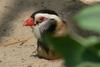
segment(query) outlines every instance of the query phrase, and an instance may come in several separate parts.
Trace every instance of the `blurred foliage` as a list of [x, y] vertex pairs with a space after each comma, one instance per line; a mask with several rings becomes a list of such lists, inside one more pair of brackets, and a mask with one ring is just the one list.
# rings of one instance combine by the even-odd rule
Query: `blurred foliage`
[[[69, 36], [61, 37], [54, 37], [50, 34], [46, 33], [43, 37], [43, 41], [50, 44], [54, 46], [55, 51], [59, 52], [63, 57], [64, 58], [66, 67], [100, 67], [100, 42], [99, 37], [90, 36], [87, 40], [87, 38], [83, 40], [79, 40], [82, 42], [80, 43], [76, 41], [78, 40], [75, 40]], [[81, 28], [91, 30], [99, 33], [100, 31], [100, 18], [99, 20], [100, 16], [100, 5], [96, 5], [96, 6], [89, 7], [82, 10], [77, 14], [76, 14], [74, 18], [77, 22], [77, 23], [80, 27]], [[84, 46], [85, 45], [87, 46]]]
[[81, 28], [91, 30], [97, 32], [99, 32], [100, 34], [100, 5], [94, 5], [96, 6], [89, 7], [85, 9], [80, 11], [75, 17], [76, 20], [77, 18], [78, 23]]
[[81, 53], [83, 52], [84, 48], [77, 42], [73, 40], [69, 37], [68, 36], [64, 37], [54, 37], [48, 34], [47, 36], [47, 33], [44, 37], [44, 42], [48, 43], [53, 45], [56, 51], [60, 53], [62, 55], [66, 62], [66, 65], [69, 65], [69, 67], [75, 67], [73, 66], [80, 63], [82, 59], [81, 60], [82, 54]]

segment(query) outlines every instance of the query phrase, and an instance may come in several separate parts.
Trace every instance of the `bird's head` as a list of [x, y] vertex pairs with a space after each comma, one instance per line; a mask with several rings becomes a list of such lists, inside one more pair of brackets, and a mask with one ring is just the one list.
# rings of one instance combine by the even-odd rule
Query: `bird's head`
[[[34, 29], [34, 27], [38, 27], [36, 26], [40, 27], [40, 29], [44, 28], [43, 29], [45, 28], [46, 30], [45, 31], [48, 30], [51, 32], [55, 31], [56, 30], [61, 30], [59, 29], [63, 28], [64, 23], [63, 25], [62, 21], [63, 22], [55, 11], [49, 10], [41, 10], [37, 11], [32, 14], [30, 18], [26, 19], [25, 23], [24, 21], [24, 26], [29, 26]], [[47, 30], [47, 28], [48, 28], [48, 29]], [[43, 31], [43, 32], [44, 32], [44, 31]]]
[[60, 18], [59, 18], [57, 13], [55, 11], [49, 10], [40, 10], [35, 12], [31, 15], [32, 16], [24, 21], [24, 26], [33, 26], [33, 27], [40, 24], [41, 23], [47, 20], [54, 19], [54, 20], [59, 22], [60, 20]]

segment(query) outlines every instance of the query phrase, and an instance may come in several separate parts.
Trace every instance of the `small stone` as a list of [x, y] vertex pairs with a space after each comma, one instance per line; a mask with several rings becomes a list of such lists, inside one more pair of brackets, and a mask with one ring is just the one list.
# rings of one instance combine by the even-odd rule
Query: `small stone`
[[30, 65], [28, 66], [26, 67], [33, 67]]
[[2, 61], [3, 60], [0, 60], [0, 64]]

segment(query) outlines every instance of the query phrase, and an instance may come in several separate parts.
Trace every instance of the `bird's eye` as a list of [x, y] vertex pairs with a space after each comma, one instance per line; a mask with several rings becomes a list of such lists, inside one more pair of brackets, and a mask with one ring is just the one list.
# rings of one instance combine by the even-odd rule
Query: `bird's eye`
[[46, 18], [42, 16], [38, 18], [40, 19], [38, 20], [44, 21], [45, 19]]
[[40, 17], [36, 20], [36, 24], [37, 24], [41, 23], [47, 19], [48, 18], [42, 16]]

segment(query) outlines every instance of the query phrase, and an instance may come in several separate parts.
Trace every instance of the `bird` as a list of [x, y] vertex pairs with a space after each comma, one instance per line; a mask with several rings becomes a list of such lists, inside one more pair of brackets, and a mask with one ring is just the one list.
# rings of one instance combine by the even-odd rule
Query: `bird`
[[[33, 13], [29, 18], [24, 21], [24, 26], [30, 26], [34, 34], [37, 39], [37, 53], [36, 55], [37, 57], [49, 60], [53, 60], [62, 58], [62, 56], [54, 50], [53, 46], [49, 44], [42, 41], [42, 36], [47, 32], [49, 32], [52, 36], [57, 37], [61, 37], [69, 35], [73, 38], [76, 37], [78, 37], [79, 39], [75, 38], [76, 39], [78, 40], [76, 40], [77, 42], [80, 38], [81, 37], [81, 39], [84, 38], [86, 39], [87, 38], [91, 36], [93, 36], [100, 37], [100, 34], [96, 32], [88, 30], [85, 30], [81, 28], [74, 23], [72, 22], [74, 22], [73, 19], [70, 18], [68, 21], [66, 21], [59, 16], [58, 13], [57, 13], [53, 10], [45, 9], [41, 9], [43, 10], [39, 10]], [[72, 26], [70, 25], [69, 24], [69, 23], [73, 24]]]
[[50, 33], [55, 37], [57, 37], [66, 36], [68, 32], [68, 30], [66, 30], [67, 24], [65, 24], [65, 20], [64, 22], [60, 17], [55, 11], [47, 9], [42, 9], [44, 10], [39, 10], [33, 13], [29, 18], [24, 21], [24, 26], [30, 26], [31, 27], [34, 34], [37, 39], [37, 52], [36, 56], [40, 58], [45, 58], [43, 59], [51, 60], [60, 59], [61, 57], [61, 55], [59, 53], [55, 52], [53, 46], [49, 45], [48, 44], [43, 42], [42, 40], [42, 36], [43, 36], [45, 32], [49, 32]]

